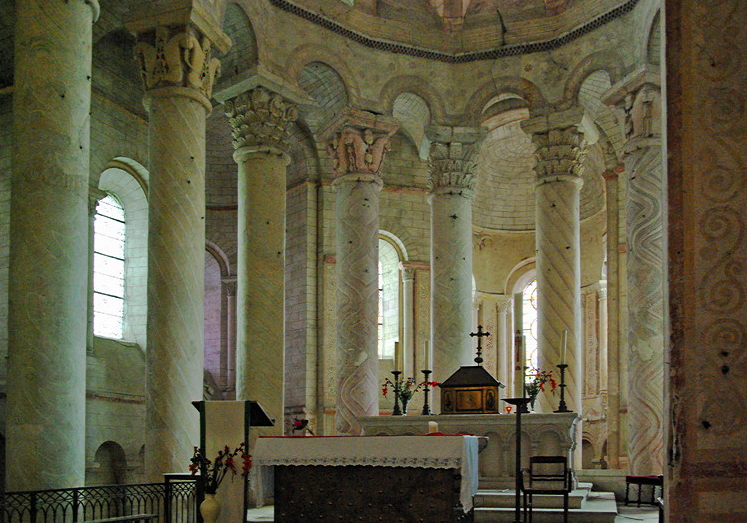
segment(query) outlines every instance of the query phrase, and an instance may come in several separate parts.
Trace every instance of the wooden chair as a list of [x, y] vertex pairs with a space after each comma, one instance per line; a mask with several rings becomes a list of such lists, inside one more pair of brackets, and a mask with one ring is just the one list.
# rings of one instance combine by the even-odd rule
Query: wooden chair
[[568, 523], [569, 494], [572, 490], [571, 471], [568, 467], [567, 458], [563, 456], [532, 456], [529, 469], [524, 469], [521, 479], [521, 491], [523, 496], [524, 512], [524, 523], [532, 523], [533, 495], [563, 495], [563, 522]]

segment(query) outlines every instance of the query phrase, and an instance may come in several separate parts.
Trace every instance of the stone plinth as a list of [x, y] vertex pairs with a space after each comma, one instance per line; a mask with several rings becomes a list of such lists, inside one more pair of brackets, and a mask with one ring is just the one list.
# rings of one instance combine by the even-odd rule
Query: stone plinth
[[[448, 434], [470, 434], [489, 437], [488, 444], [479, 456], [479, 466], [480, 488], [511, 489], [515, 487], [515, 437], [516, 419], [515, 415], [501, 414], [484, 414], [486, 415], [380, 416], [359, 417], [365, 435], [411, 435], [428, 434], [430, 421], [438, 423], [438, 431]], [[575, 437], [577, 424], [579, 419], [576, 413], [551, 414], [522, 414], [522, 467], [529, 466], [529, 455], [567, 455], [571, 464], [576, 442]]]

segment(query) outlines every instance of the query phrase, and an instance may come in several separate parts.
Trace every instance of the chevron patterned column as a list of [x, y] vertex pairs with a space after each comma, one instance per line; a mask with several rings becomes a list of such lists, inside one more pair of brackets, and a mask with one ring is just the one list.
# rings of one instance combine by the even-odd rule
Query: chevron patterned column
[[[191, 402], [202, 399], [204, 344], [205, 160], [205, 119], [212, 107], [209, 100], [213, 80], [219, 65], [217, 59], [211, 58], [211, 43], [191, 27], [171, 28], [160, 27], [140, 35], [135, 51], [141, 63], [146, 90], [145, 100], [149, 115], [149, 152], [150, 156], [148, 258], [148, 309], [147, 324], [145, 473], [149, 481], [162, 480], [162, 473], [181, 471], [199, 437], [199, 418]], [[186, 47], [193, 49], [191, 54], [181, 52]]]
[[[236, 378], [236, 398], [240, 400], [257, 400], [275, 420], [282, 420], [284, 415], [284, 283], [285, 267], [286, 167], [290, 159], [288, 153], [289, 126], [298, 116], [297, 110], [280, 96], [261, 87], [257, 87], [226, 102], [225, 110], [233, 131], [234, 158], [238, 165], [238, 204], [239, 210], [238, 229]], [[263, 433], [282, 434], [284, 425], [280, 422]]]
[[[431, 341], [433, 348], [433, 379], [440, 382], [445, 380], [461, 366], [473, 364], [472, 339], [469, 335], [472, 327], [472, 202], [475, 182], [474, 173], [479, 147], [486, 133], [482, 128], [446, 127], [432, 126], [426, 130], [428, 138], [432, 141], [429, 159], [430, 177], [429, 182], [431, 213]], [[434, 398], [436, 408], [440, 398]]]
[[10, 250], [6, 445], [8, 490], [15, 491], [83, 486], [85, 473], [85, 400], [88, 264], [88, 197], [92, 27], [100, 9], [96, 0], [65, 2], [16, 2], [13, 167], [11, 182]]
[[[581, 395], [582, 375], [581, 330], [580, 208], [581, 170], [585, 150], [583, 134], [577, 127], [581, 120], [582, 110], [577, 109], [523, 121], [522, 128], [531, 135], [536, 148], [537, 163], [535, 169], [537, 175], [536, 198], [536, 231], [538, 298], [538, 341], [539, 365], [542, 370], [550, 370], [558, 377], [557, 364], [561, 363], [563, 334], [567, 330], [567, 346], [564, 363], [568, 364], [565, 376], [565, 398], [568, 408], [580, 414], [582, 410]], [[547, 398], [540, 397], [540, 408], [547, 412], [555, 408]]]
[[379, 385], [377, 344], [378, 278], [379, 192], [383, 184], [380, 174], [390, 138], [398, 127], [389, 120], [363, 111], [345, 109], [321, 133], [327, 147], [335, 170], [337, 250], [337, 334], [336, 345], [337, 355], [336, 430], [337, 434], [361, 434], [361, 427], [357, 417], [377, 415]]
[[626, 82], [612, 87], [607, 102], [620, 108], [625, 116], [625, 144], [623, 155], [628, 184], [628, 194], [626, 204], [628, 326], [628, 466], [630, 474], [641, 475], [662, 474], [664, 470], [664, 370], [666, 302], [666, 254], [664, 220], [666, 198], [661, 136], [661, 101], [658, 69], [651, 71], [642, 69], [628, 77]]

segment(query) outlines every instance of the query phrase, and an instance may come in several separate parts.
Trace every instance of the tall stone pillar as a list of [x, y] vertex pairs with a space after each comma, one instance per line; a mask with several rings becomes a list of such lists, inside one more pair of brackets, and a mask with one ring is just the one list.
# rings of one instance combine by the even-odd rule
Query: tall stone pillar
[[[585, 154], [584, 135], [578, 128], [582, 115], [582, 109], [573, 109], [568, 111], [530, 119], [521, 124], [525, 132], [530, 133], [535, 144], [537, 161], [536, 212], [537, 277], [538, 285], [538, 341], [539, 365], [544, 370], [553, 370], [562, 360], [563, 333], [567, 330], [567, 346], [565, 361], [568, 366], [565, 376], [565, 398], [568, 408], [580, 414], [582, 410], [581, 389], [583, 380], [581, 335], [580, 198], [582, 161]], [[553, 407], [540, 397], [540, 404], [545, 410]]]
[[15, 8], [15, 89], [13, 99], [13, 169], [11, 185], [10, 247], [6, 445], [6, 475], [8, 491], [82, 486], [84, 482], [85, 399], [88, 267], [88, 201], [92, 24], [99, 15], [98, 0], [75, 0], [67, 2], [17, 2]]
[[[288, 153], [289, 126], [298, 116], [297, 110], [279, 95], [259, 86], [226, 102], [225, 110], [233, 131], [234, 159], [238, 165], [238, 228], [237, 299], [236, 398], [240, 400], [258, 400], [273, 418], [282, 421], [284, 414], [284, 307], [286, 176], [286, 167], [290, 160]], [[283, 431], [283, 423], [278, 423], [269, 431], [280, 435]]]
[[434, 358], [434, 378], [443, 382], [460, 367], [472, 364], [472, 339], [469, 335], [472, 327], [472, 202], [475, 182], [474, 175], [479, 147], [486, 133], [482, 128], [448, 127], [431, 126], [425, 131], [432, 143], [429, 160], [430, 176], [429, 182], [431, 213], [431, 335]]
[[356, 417], [377, 415], [379, 384], [377, 342], [378, 280], [379, 192], [383, 186], [381, 171], [385, 154], [390, 148], [389, 139], [398, 127], [389, 120], [363, 111], [345, 109], [332, 120], [321, 133], [322, 139], [327, 143], [335, 174], [334, 187], [336, 191], [336, 265], [337, 365], [336, 430], [338, 434], [361, 434], [361, 426]]
[[236, 320], [237, 316], [237, 301], [236, 297], [237, 291], [237, 282], [235, 278], [223, 279], [224, 288], [226, 299], [226, 353], [227, 351], [226, 360], [226, 385], [227, 399], [235, 399], [236, 387], [236, 346], [237, 324]]
[[204, 351], [205, 151], [205, 120], [212, 107], [209, 100], [215, 75], [219, 67], [218, 59], [211, 58], [211, 42], [193, 26], [159, 27], [154, 30], [141, 32], [135, 53], [140, 62], [146, 90], [145, 102], [149, 115], [149, 156], [150, 160], [148, 260], [148, 308], [147, 321], [145, 474], [149, 481], [159, 480], [163, 473], [183, 470], [185, 457], [190, 455], [199, 435], [198, 414], [190, 402], [202, 399]]
[[628, 250], [627, 265], [628, 325], [628, 422], [629, 426], [628, 463], [630, 473], [637, 475], [661, 474], [664, 469], [664, 377], [666, 260], [665, 253], [665, 185], [663, 169], [661, 133], [661, 108], [658, 70], [650, 71], [643, 69], [626, 78], [624, 82], [612, 88], [608, 101], [617, 103], [625, 115], [626, 142], [623, 155], [628, 181], [628, 195], [626, 205]]
[[621, 375], [620, 362], [620, 308], [619, 304], [620, 286], [619, 233], [619, 201], [618, 176], [625, 169], [621, 167], [607, 170], [603, 173], [606, 188], [607, 230], [607, 298], [606, 302], [607, 322], [607, 417], [607, 460], [609, 468], [614, 469], [619, 468], [621, 451], [620, 438], [620, 379]]
[[400, 267], [402, 282], [402, 342], [400, 347], [403, 352], [403, 370], [405, 376], [419, 376], [422, 369], [414, 369], [414, 330], [413, 326], [414, 316], [414, 289], [415, 269], [401, 262]]

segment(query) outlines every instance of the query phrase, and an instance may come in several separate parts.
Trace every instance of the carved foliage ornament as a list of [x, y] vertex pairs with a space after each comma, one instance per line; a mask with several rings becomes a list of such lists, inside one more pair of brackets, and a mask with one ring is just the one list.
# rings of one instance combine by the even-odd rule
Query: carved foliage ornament
[[552, 129], [543, 133], [534, 133], [531, 138], [536, 146], [535, 154], [537, 161], [535, 170], [539, 178], [566, 175], [581, 176], [583, 172], [583, 161], [586, 155], [586, 149], [583, 133], [574, 126], [561, 129]]
[[139, 63], [146, 90], [166, 86], [178, 86], [196, 89], [210, 99], [215, 79], [220, 73], [220, 61], [212, 56], [211, 43], [207, 37], [198, 33], [189, 27], [172, 30], [166, 27], [158, 27], [155, 31], [155, 45], [141, 41], [137, 43], [134, 50], [135, 56]]
[[429, 162], [430, 177], [429, 182], [429, 189], [433, 191], [439, 188], [446, 187], [473, 190], [475, 185], [474, 173], [478, 151], [478, 144], [464, 144], [456, 142], [449, 143], [433, 142], [430, 149]]
[[261, 87], [241, 94], [225, 103], [225, 113], [232, 128], [233, 146], [237, 149], [250, 145], [271, 146], [287, 152], [289, 145], [289, 124], [295, 121], [299, 115], [295, 106], [290, 104], [280, 95], [271, 92]]
[[359, 129], [347, 126], [343, 130], [334, 134], [326, 147], [333, 162], [334, 171], [337, 176], [348, 174], [369, 174], [380, 175], [386, 153], [391, 149], [390, 142], [390, 133], [378, 133], [369, 128]]

